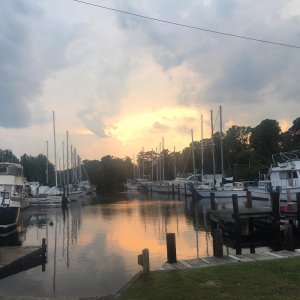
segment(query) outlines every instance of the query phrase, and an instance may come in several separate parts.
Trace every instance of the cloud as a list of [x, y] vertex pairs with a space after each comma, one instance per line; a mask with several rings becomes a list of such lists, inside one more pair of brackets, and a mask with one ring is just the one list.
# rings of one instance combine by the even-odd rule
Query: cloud
[[[62, 30], [62, 24], [57, 20], [49, 19], [38, 5], [24, 0], [11, 0], [9, 1], [1, 1], [0, 6], [0, 29], [1, 33], [0, 40], [0, 101], [1, 111], [0, 126], [8, 128], [17, 128], [29, 126], [33, 122], [42, 122], [43, 110], [39, 103], [38, 96], [42, 88], [44, 79], [54, 71], [65, 65], [65, 53], [68, 43], [74, 38], [74, 33], [65, 25]], [[39, 110], [39, 116], [38, 118], [33, 114]], [[35, 108], [35, 102], [38, 109]]]
[[[175, 69], [183, 66], [191, 72], [197, 74], [190, 82], [181, 81], [181, 91], [178, 95], [178, 102], [195, 104], [200, 102], [207, 106], [212, 104], [229, 103], [241, 104], [246, 103], [264, 103], [272, 99], [288, 101], [296, 103], [300, 91], [298, 66], [300, 62], [299, 50], [295, 49], [228, 37], [202, 31], [183, 28], [168, 24], [121, 15], [119, 18], [123, 19], [120, 26], [125, 24], [124, 19], [132, 23], [136, 22], [136, 26], [124, 26], [123, 30], [134, 31], [136, 40], [140, 37], [144, 42], [141, 46], [152, 55], [155, 60], [165, 71], [170, 73]], [[300, 17], [288, 12], [286, 1], [278, 0], [259, 3], [253, 0], [243, 1], [196, 1], [189, 1], [174, 1], [170, 2], [154, 1], [147, 4], [139, 5], [132, 1], [122, 2], [119, 7], [123, 9], [153, 17], [198, 27], [278, 42], [300, 45]], [[203, 78], [208, 83], [204, 86], [200, 84]]]

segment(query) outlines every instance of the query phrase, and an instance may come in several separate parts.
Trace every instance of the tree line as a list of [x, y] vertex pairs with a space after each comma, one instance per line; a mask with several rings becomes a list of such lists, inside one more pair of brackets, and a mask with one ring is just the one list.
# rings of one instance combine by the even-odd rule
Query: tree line
[[[272, 162], [272, 155], [281, 152], [286, 152], [300, 149], [300, 117], [293, 121], [292, 126], [285, 132], [282, 131], [278, 121], [270, 119], [263, 120], [260, 124], [255, 127], [234, 125], [226, 131], [226, 133], [215, 132], [213, 137], [214, 145], [216, 173], [221, 173], [221, 144], [223, 149], [224, 175], [229, 177], [233, 176], [235, 180], [252, 180], [259, 179], [259, 174], [266, 174]], [[159, 153], [152, 151], [140, 151], [137, 156], [137, 162], [135, 166], [132, 159], [128, 157], [121, 159], [109, 155], [101, 158], [101, 160], [85, 160], [84, 163], [93, 184], [97, 185], [101, 191], [108, 191], [114, 189], [121, 189], [123, 184], [128, 178], [146, 177], [155, 180], [162, 179], [161, 170], [164, 169], [164, 179], [169, 180], [174, 179], [177, 175], [185, 173], [194, 173], [192, 148], [193, 149], [196, 172], [199, 173], [203, 170], [204, 174], [213, 174], [212, 141], [211, 137], [200, 141], [194, 141], [194, 145], [190, 144], [181, 151], [173, 152], [165, 149]], [[203, 166], [202, 163], [202, 152], [203, 154]]]
[[[234, 125], [224, 133], [215, 132], [213, 137], [215, 158], [215, 173], [221, 173], [221, 145], [223, 149], [223, 163], [225, 176], [232, 176], [237, 180], [257, 180], [260, 173], [267, 173], [272, 161], [272, 155], [279, 152], [285, 152], [300, 149], [300, 117], [293, 121], [292, 125], [286, 132], [282, 131], [278, 121], [267, 118], [255, 127]], [[108, 155], [103, 157], [99, 160], [84, 160], [83, 164], [91, 183], [96, 186], [99, 191], [103, 193], [122, 189], [126, 180], [144, 176], [150, 179], [157, 180], [162, 179], [162, 169], [164, 180], [174, 179], [179, 174], [194, 173], [194, 164], [197, 173], [203, 172], [210, 175], [213, 171], [212, 138], [207, 138], [200, 141], [194, 141], [193, 146], [191, 143], [181, 151], [174, 152], [165, 149], [159, 153], [152, 151], [140, 151], [137, 155], [136, 165], [129, 156], [122, 159]], [[53, 164], [49, 162], [45, 156], [41, 154], [35, 157], [23, 154], [19, 161], [10, 150], [0, 150], [0, 157], [3, 161], [18, 162], [22, 164], [24, 169], [24, 174], [28, 181], [38, 181], [45, 185], [48, 178], [48, 185], [55, 185], [55, 169]], [[48, 177], [45, 170], [48, 163]], [[202, 152], [203, 154], [203, 165], [202, 162]]]

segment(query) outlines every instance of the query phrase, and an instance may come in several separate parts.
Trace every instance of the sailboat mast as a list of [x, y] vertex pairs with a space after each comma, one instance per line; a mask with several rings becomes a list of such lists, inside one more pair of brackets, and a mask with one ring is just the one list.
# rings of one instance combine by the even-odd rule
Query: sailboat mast
[[204, 161], [203, 157], [204, 159], [203, 154], [203, 115], [201, 115], [201, 171], [202, 179], [204, 174], [203, 165]]
[[177, 176], [176, 161], [176, 156], [175, 145], [174, 148], [174, 178], [178, 177]]
[[165, 166], [164, 151], [164, 137], [162, 137], [162, 179], [164, 182], [165, 178]]
[[210, 113], [211, 111], [211, 138], [212, 148], [212, 152], [213, 168], [213, 185], [215, 188], [216, 179], [215, 168], [215, 164], [214, 147], [214, 136], [213, 119], [213, 112], [211, 109]]
[[49, 175], [48, 171], [49, 173], [48, 168], [48, 158], [49, 160], [48, 155], [48, 141], [46, 141], [46, 153], [47, 157], [46, 168], [46, 185], [49, 185]]
[[69, 181], [69, 134], [67, 130], [66, 133], [66, 161], [67, 177], [67, 183], [66, 181], [67, 187], [67, 193], [68, 195]]
[[56, 187], [58, 185], [57, 178], [57, 164], [56, 149], [56, 139], [55, 124], [55, 113], [53, 110], [53, 124], [54, 140], [54, 150], [55, 166], [55, 183]]
[[222, 123], [222, 107], [221, 105], [219, 109], [220, 115], [220, 142], [221, 158], [221, 169], [222, 177], [224, 177], [224, 171], [223, 154], [223, 140]]
[[195, 178], [196, 173], [195, 168], [195, 161], [194, 146], [193, 133], [193, 129], [191, 129], [191, 133], [192, 145], [192, 156], [193, 168], [194, 180]]

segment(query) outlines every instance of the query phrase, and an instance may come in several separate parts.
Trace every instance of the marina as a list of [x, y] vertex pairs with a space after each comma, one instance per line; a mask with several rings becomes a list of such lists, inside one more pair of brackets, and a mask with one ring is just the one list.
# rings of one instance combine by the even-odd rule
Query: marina
[[[149, 248], [150, 270], [160, 270], [168, 260], [166, 248], [166, 234], [173, 233], [176, 238], [176, 251], [179, 264], [163, 268], [181, 268], [201, 264], [206, 261], [216, 262], [224, 260], [239, 261], [229, 256], [235, 256], [243, 260], [262, 257], [272, 257], [273, 252], [277, 255], [272, 246], [267, 243], [255, 247], [255, 257], [249, 246], [242, 248], [242, 256], [236, 253], [236, 248], [231, 245], [222, 244], [223, 258], [217, 258], [214, 247], [211, 225], [211, 199], [204, 199], [196, 201], [191, 197], [174, 198], [170, 195], [158, 195], [147, 193], [121, 193], [114, 196], [101, 196], [94, 198], [89, 205], [74, 203], [66, 209], [59, 207], [31, 207], [21, 212], [18, 228], [19, 235], [15, 242], [19, 243], [19, 248], [38, 247], [45, 237], [47, 241], [47, 262], [44, 272], [40, 265], [0, 280], [0, 286], [3, 296], [10, 297], [24, 296], [37, 297], [82, 297], [114, 294], [130, 281], [142, 268], [137, 262], [137, 257], [143, 248]], [[216, 207], [220, 211], [232, 208], [232, 199], [217, 199]], [[268, 202], [252, 200], [253, 207], [258, 206], [257, 211], [264, 209], [265, 213], [270, 214], [272, 208], [265, 209]], [[237, 199], [241, 208], [249, 204], [246, 198]], [[10, 248], [3, 243], [2, 248], [3, 256]], [[36, 286], [34, 290], [27, 288], [34, 284]], [[10, 289], [11, 285], [17, 286], [14, 290]], [[93, 271], [93, 278], [89, 275]]]

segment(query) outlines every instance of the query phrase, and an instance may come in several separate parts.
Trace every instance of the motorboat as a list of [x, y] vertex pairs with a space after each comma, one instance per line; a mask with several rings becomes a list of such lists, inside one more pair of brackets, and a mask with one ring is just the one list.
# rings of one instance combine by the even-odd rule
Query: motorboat
[[19, 164], [6, 162], [2, 162], [0, 165], [0, 230], [0, 236], [6, 236], [11, 234], [15, 232], [18, 221], [20, 210], [22, 207], [26, 207], [25, 203], [26, 181], [23, 175], [23, 167]]
[[272, 156], [273, 163], [269, 169], [267, 177], [263, 180], [259, 180], [256, 185], [250, 186], [249, 185], [248, 189], [251, 193], [253, 199], [270, 200], [270, 192], [275, 191], [280, 192], [280, 200], [289, 202], [292, 201], [296, 201], [296, 194], [300, 192], [300, 150], [296, 150], [289, 152], [281, 152]]

